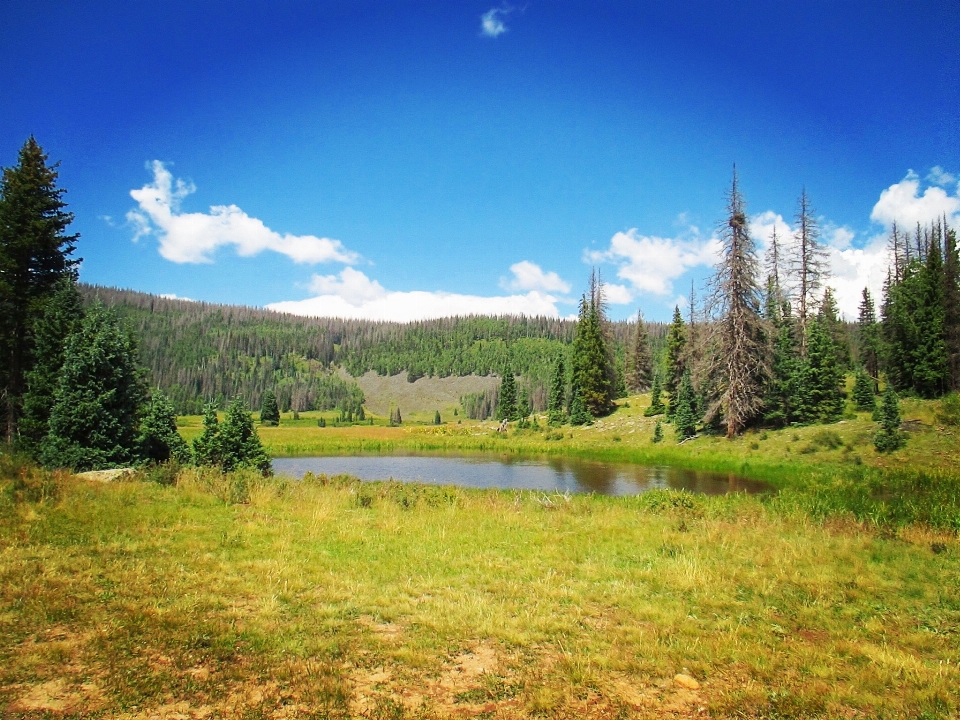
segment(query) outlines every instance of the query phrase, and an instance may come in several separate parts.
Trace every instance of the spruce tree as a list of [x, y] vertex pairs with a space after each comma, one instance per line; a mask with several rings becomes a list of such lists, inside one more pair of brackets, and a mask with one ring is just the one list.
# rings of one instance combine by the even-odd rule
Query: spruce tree
[[853, 389], [853, 400], [858, 411], [873, 411], [876, 407], [876, 401], [874, 389], [874, 381], [863, 367], [858, 367], [855, 376], [855, 381]]
[[279, 425], [280, 421], [280, 412], [276, 397], [272, 390], [267, 390], [263, 395], [260, 413], [260, 420], [261, 424], [273, 426]]
[[193, 451], [194, 461], [197, 465], [219, 467], [223, 464], [224, 453], [216, 409], [212, 403], [207, 403], [204, 408], [203, 431], [193, 442]]
[[152, 392], [150, 400], [146, 405], [140, 425], [138, 442], [140, 459], [146, 462], [163, 463], [172, 459], [182, 464], [190, 462], [191, 456], [189, 448], [177, 430], [176, 417], [173, 407], [161, 391], [157, 389]]
[[572, 426], [579, 426], [591, 424], [593, 420], [583, 399], [582, 394], [577, 386], [573, 386], [572, 397], [570, 405], [569, 421]]
[[685, 325], [678, 306], [675, 306], [673, 319], [668, 331], [664, 353], [663, 388], [670, 396], [670, 407], [667, 412], [672, 417], [679, 387], [686, 369], [686, 334]]
[[659, 373], [654, 375], [651, 393], [651, 405], [645, 410], [644, 415], [648, 417], [659, 415], [665, 413], [665, 408], [662, 401], [661, 374]]
[[834, 297], [832, 288], [828, 286], [825, 290], [817, 314], [818, 320], [823, 323], [834, 342], [838, 362], [844, 371], [852, 366], [849, 346], [845, 328], [839, 317], [839, 311]]
[[866, 372], [873, 380], [875, 393], [878, 387], [880, 359], [880, 344], [879, 327], [877, 323], [873, 299], [868, 288], [864, 287], [862, 295], [862, 299], [859, 308], [858, 325], [859, 343], [859, 360]]
[[948, 388], [955, 392], [960, 390], [960, 257], [955, 230], [946, 226], [946, 219], [944, 219], [943, 295], [944, 315], [944, 336], [947, 361]]
[[0, 181], [0, 359], [0, 409], [4, 414], [5, 434], [8, 442], [15, 441], [27, 375], [33, 364], [32, 325], [42, 313], [47, 299], [52, 296], [59, 281], [64, 277], [75, 278], [75, 267], [80, 261], [68, 258], [73, 253], [78, 235], [67, 235], [66, 230], [73, 218], [62, 199], [65, 190], [58, 188], [56, 165], [47, 165], [48, 157], [31, 135], [21, 148], [16, 166], [4, 169]]
[[716, 350], [711, 373], [716, 395], [706, 413], [708, 419], [719, 415], [726, 426], [726, 434], [729, 439], [738, 434], [759, 415], [763, 402], [764, 386], [770, 374], [766, 328], [760, 309], [761, 292], [757, 278], [758, 268], [755, 243], [750, 234], [743, 201], [735, 169], [728, 199], [728, 216], [721, 232], [722, 252], [713, 280], [714, 304], [719, 310], [715, 338]]
[[518, 419], [517, 392], [516, 382], [512, 370], [508, 369], [503, 372], [499, 393], [498, 403], [496, 417], [499, 420], [513, 421]]
[[64, 353], [64, 360], [50, 413], [48, 434], [41, 443], [40, 458], [46, 466], [67, 467], [79, 471], [120, 467], [131, 464], [138, 459], [137, 430], [140, 410], [146, 395], [141, 373], [137, 365], [137, 351], [132, 337], [120, 324], [114, 313], [97, 304], [89, 309], [78, 330], [69, 337]]
[[689, 373], [685, 373], [679, 387], [673, 420], [678, 441], [681, 441], [696, 434], [697, 418], [694, 405], [694, 393]]
[[801, 356], [805, 358], [807, 351], [808, 326], [813, 318], [822, 285], [827, 278], [827, 259], [825, 250], [819, 241], [820, 233], [814, 212], [804, 187], [798, 202], [793, 252], [789, 264], [791, 274], [796, 280], [796, 304]]
[[657, 420], [655, 423], [654, 430], [652, 438], [652, 443], [660, 443], [663, 439], [663, 435], [662, 424], [660, 420]]
[[649, 337], [642, 314], [638, 309], [635, 331], [631, 348], [626, 360], [627, 365], [625, 375], [626, 387], [632, 393], [644, 393], [651, 387], [653, 372], [652, 358]]
[[434, 425], [438, 425], [438, 426], [442, 424], [442, 421], [441, 416], [439, 411], [438, 409], [435, 413], [434, 420]]
[[880, 427], [874, 437], [875, 448], [879, 452], [891, 452], [897, 450], [905, 444], [905, 439], [900, 430], [901, 418], [899, 410], [898, 398], [892, 386], [888, 385], [882, 396], [882, 401], [879, 414], [879, 421]]
[[842, 388], [844, 375], [839, 365], [835, 345], [827, 326], [817, 319], [808, 324], [807, 355], [803, 363], [801, 393], [800, 419], [807, 421], [832, 422], [840, 418], [844, 407], [844, 394]]
[[790, 311], [791, 307], [788, 301], [783, 301], [779, 310], [773, 315], [775, 331], [771, 363], [771, 379], [767, 386], [764, 403], [764, 421], [776, 427], [783, 427], [800, 420], [802, 400], [802, 370], [803, 364], [799, 356], [799, 344], [796, 339], [795, 324]]
[[23, 398], [23, 409], [19, 424], [20, 446], [37, 459], [41, 443], [48, 433], [49, 419], [64, 360], [66, 341], [79, 327], [84, 315], [82, 300], [72, 277], [64, 276], [58, 283], [53, 296], [45, 303], [42, 315], [35, 321], [32, 329], [34, 349], [34, 364], [26, 378], [27, 390]]
[[602, 284], [595, 273], [591, 277], [590, 294], [582, 297], [572, 352], [572, 369], [573, 381], [579, 389], [582, 401], [591, 416], [597, 417], [609, 414], [615, 406], [613, 402], [615, 387], [615, 373], [604, 331], [605, 318], [603, 311]]
[[272, 474], [271, 461], [263, 448], [246, 405], [241, 398], [237, 397], [231, 403], [226, 412], [224, 421], [220, 426], [221, 468], [225, 473], [240, 468], [248, 468], [256, 470], [266, 476]]
[[552, 426], [558, 426], [563, 424], [564, 420], [565, 393], [566, 383], [566, 375], [564, 361], [562, 352], [558, 354], [554, 367], [551, 382], [548, 409], [548, 423]]

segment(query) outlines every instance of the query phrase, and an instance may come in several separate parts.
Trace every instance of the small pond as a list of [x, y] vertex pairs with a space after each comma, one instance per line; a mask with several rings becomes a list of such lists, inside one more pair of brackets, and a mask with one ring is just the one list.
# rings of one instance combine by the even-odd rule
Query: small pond
[[329, 475], [348, 474], [363, 480], [387, 480], [470, 487], [586, 493], [593, 492], [605, 495], [635, 495], [649, 490], [668, 488], [712, 495], [734, 492], [757, 493], [771, 490], [767, 484], [732, 475], [688, 470], [664, 466], [647, 466], [558, 457], [541, 458], [489, 455], [405, 455], [366, 455], [281, 458], [272, 460], [275, 473], [300, 478], [307, 472]]

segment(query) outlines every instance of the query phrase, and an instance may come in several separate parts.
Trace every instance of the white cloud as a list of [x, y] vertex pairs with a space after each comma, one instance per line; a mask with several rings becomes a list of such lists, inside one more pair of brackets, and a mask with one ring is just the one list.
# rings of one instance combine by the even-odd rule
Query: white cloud
[[662, 296], [669, 295], [673, 288], [673, 281], [694, 267], [715, 264], [720, 247], [717, 238], [702, 239], [696, 236], [690, 239], [668, 238], [641, 235], [634, 227], [626, 232], [618, 232], [611, 239], [609, 247], [606, 251], [585, 253], [586, 262], [609, 262], [619, 266], [617, 276], [631, 283], [635, 290]]
[[926, 179], [931, 183], [942, 187], [957, 184], [958, 180], [956, 175], [945, 171], [941, 166], [934, 166], [931, 170]]
[[365, 274], [352, 268], [345, 268], [336, 276], [313, 276], [310, 288], [319, 295], [304, 300], [279, 302], [268, 305], [268, 309], [297, 315], [405, 322], [443, 317], [475, 315], [518, 315], [560, 317], [557, 307], [559, 300], [550, 295], [534, 290], [521, 294], [488, 297], [441, 292], [417, 291], [402, 292], [385, 290], [377, 281], [369, 279]]
[[196, 302], [194, 299], [186, 297], [182, 297], [172, 293], [162, 293], [158, 296], [165, 299], [178, 300], [192, 302]]
[[946, 215], [951, 225], [960, 224], [960, 195], [951, 195], [942, 188], [935, 186], [927, 187], [920, 195], [920, 179], [911, 169], [903, 180], [883, 191], [871, 214], [871, 220], [881, 224], [888, 228], [895, 222], [902, 228], [910, 230], [918, 223], [926, 225], [938, 218]]
[[571, 288], [570, 284], [561, 278], [554, 272], [545, 272], [536, 264], [525, 260], [514, 264], [509, 268], [514, 276], [511, 280], [501, 279], [501, 287], [510, 290], [540, 290], [548, 292], [555, 292], [568, 293]]
[[500, 8], [493, 8], [481, 15], [481, 34], [485, 36], [494, 38], [508, 31], [502, 17], [510, 12], [512, 8], [505, 6]]
[[604, 282], [602, 285], [604, 299], [611, 304], [621, 305], [631, 303], [633, 299], [633, 295], [627, 286], [608, 283]]
[[214, 252], [221, 247], [233, 245], [240, 256], [249, 257], [268, 249], [285, 255], [298, 263], [340, 262], [350, 264], [360, 259], [357, 254], [346, 249], [340, 241], [308, 235], [301, 236], [276, 233], [258, 219], [249, 216], [235, 205], [212, 206], [209, 213], [180, 213], [180, 201], [196, 190], [195, 186], [180, 179], [175, 180], [161, 161], [155, 161], [150, 165], [154, 175], [153, 182], [129, 193], [140, 207], [127, 213], [127, 219], [134, 229], [134, 241], [148, 235], [156, 235], [160, 245], [159, 251], [164, 258], [177, 263], [210, 263]]

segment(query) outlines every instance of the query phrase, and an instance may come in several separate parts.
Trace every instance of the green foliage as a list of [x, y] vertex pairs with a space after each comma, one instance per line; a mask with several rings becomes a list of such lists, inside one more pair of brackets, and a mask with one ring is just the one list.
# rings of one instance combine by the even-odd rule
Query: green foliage
[[663, 362], [664, 388], [670, 396], [671, 404], [667, 414], [672, 417], [676, 404], [674, 400], [677, 396], [679, 387], [686, 369], [686, 331], [684, 322], [678, 306], [675, 306], [673, 320], [668, 330]]
[[665, 413], [665, 408], [661, 396], [662, 392], [661, 385], [661, 376], [659, 372], [654, 376], [651, 394], [651, 405], [645, 410], [644, 415], [648, 417], [659, 415]]
[[653, 376], [653, 366], [649, 335], [642, 314], [638, 311], [634, 336], [630, 351], [627, 356], [626, 360], [625, 383], [628, 390], [633, 393], [641, 393], [650, 388]]
[[322, 428], [326, 427], [326, 423], [325, 419], [322, 415], [318, 420], [318, 427]]
[[137, 362], [136, 346], [129, 333], [121, 325], [115, 314], [99, 305], [95, 305], [89, 309], [78, 330], [68, 338], [64, 354], [64, 360], [50, 415], [48, 436], [42, 441], [40, 456], [45, 465], [55, 467], [69, 467], [77, 471], [121, 467], [136, 462], [138, 453], [137, 432], [139, 411], [145, 397], [145, 389]]
[[435, 413], [434, 420], [434, 425], [441, 425], [442, 421], [441, 416], [439, 411], [438, 409]]
[[554, 365], [551, 382], [548, 409], [548, 423], [552, 426], [561, 426], [564, 422], [565, 416], [564, 409], [565, 405], [566, 383], [566, 373], [563, 354], [559, 352]]
[[774, 337], [771, 367], [771, 379], [767, 386], [764, 420], [775, 427], [783, 427], [801, 419], [803, 376], [803, 363], [800, 357], [800, 350], [796, 337], [794, 321], [790, 314], [790, 304], [784, 302], [779, 311], [775, 311], [774, 322], [776, 333]]
[[390, 410], [389, 422], [390, 426], [397, 426], [402, 424], [402, 418], [401, 413], [399, 407], [395, 407]]
[[146, 405], [140, 425], [138, 442], [140, 459], [158, 464], [173, 460], [180, 464], [188, 463], [191, 459], [190, 449], [177, 430], [175, 411], [161, 390], [154, 390], [149, 401]]
[[902, 447], [905, 443], [905, 438], [900, 430], [901, 418], [899, 408], [898, 398], [892, 386], [888, 385], [883, 394], [880, 410], [879, 429], [874, 437], [874, 444], [877, 452], [892, 452]]
[[516, 382], [512, 371], [508, 369], [504, 371], [499, 390], [499, 400], [497, 410], [496, 419], [501, 420], [514, 421], [520, 418], [518, 411], [517, 400], [517, 391]]
[[260, 412], [260, 420], [261, 424], [275, 426], [280, 424], [280, 412], [276, 397], [272, 390], [267, 390], [263, 396]]
[[[16, 167], [4, 168], [0, 182], [0, 404], [5, 416], [5, 433], [8, 443], [15, 439], [27, 375], [33, 366], [34, 350], [32, 326], [44, 313], [46, 302], [53, 294], [61, 278], [75, 278], [75, 267], [79, 261], [69, 259], [78, 236], [64, 234], [73, 218], [62, 199], [65, 190], [56, 187], [57, 176], [56, 165], [47, 165], [48, 157], [31, 135], [20, 149]], [[43, 428], [33, 424], [28, 441], [38, 442], [37, 433]], [[33, 416], [42, 425], [46, 418]]]
[[574, 386], [572, 393], [569, 416], [569, 423], [574, 426], [579, 426], [591, 424], [593, 419], [587, 408], [580, 391], [578, 387]]
[[694, 405], [695, 401], [693, 388], [689, 373], [685, 373], [679, 386], [673, 418], [677, 439], [681, 441], [696, 434], [697, 418]]
[[40, 446], [49, 429], [49, 419], [64, 360], [65, 345], [68, 337], [77, 330], [83, 317], [82, 302], [73, 279], [67, 275], [59, 281], [52, 297], [44, 303], [43, 313], [33, 324], [34, 363], [26, 378], [27, 390], [23, 399], [23, 413], [19, 423], [19, 433], [21, 446], [34, 457], [38, 457]]
[[858, 366], [855, 377], [855, 381], [853, 389], [853, 400], [858, 411], [873, 411], [876, 406], [876, 399], [874, 391], [874, 382], [862, 366]]
[[218, 467], [222, 466], [224, 453], [221, 440], [219, 423], [215, 407], [210, 403], [204, 408], [203, 431], [193, 442], [193, 449], [194, 461], [197, 465]]
[[838, 362], [835, 342], [829, 333], [829, 326], [818, 319], [808, 325], [807, 356], [802, 368], [801, 401], [798, 415], [801, 420], [827, 422], [839, 419], [843, 413], [844, 405], [844, 394], [842, 389], [844, 374]]
[[873, 391], [876, 392], [876, 379], [879, 375], [881, 351], [880, 336], [880, 328], [876, 320], [876, 315], [873, 298], [866, 286], [862, 293], [862, 299], [859, 306], [858, 329], [858, 350], [860, 364], [874, 383]]
[[658, 419], [655, 424], [652, 439], [652, 443], [658, 443], [662, 442], [663, 438], [662, 422]]
[[217, 467], [224, 473], [239, 469], [247, 469], [256, 471], [265, 476], [272, 474], [271, 462], [262, 445], [246, 406], [241, 398], [235, 398], [228, 407], [223, 423], [219, 423], [214, 408], [209, 404], [205, 410], [202, 434], [194, 440], [194, 460], [199, 465]]
[[607, 345], [604, 326], [606, 319], [604, 315], [601, 285], [595, 274], [591, 279], [590, 294], [582, 296], [571, 358], [573, 383], [577, 386], [586, 409], [592, 417], [600, 417], [609, 414], [615, 406], [613, 402], [615, 391], [615, 372], [612, 361], [611, 350]]

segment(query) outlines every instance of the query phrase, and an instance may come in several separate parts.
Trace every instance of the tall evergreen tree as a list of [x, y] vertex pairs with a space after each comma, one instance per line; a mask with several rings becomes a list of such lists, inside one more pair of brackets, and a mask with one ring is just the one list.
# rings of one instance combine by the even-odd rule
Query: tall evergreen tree
[[686, 331], [684, 322], [678, 306], [675, 306], [672, 322], [668, 330], [664, 352], [663, 387], [670, 396], [671, 408], [667, 412], [671, 416], [681, 381], [687, 368], [686, 359]]
[[581, 398], [588, 412], [595, 417], [607, 415], [614, 407], [613, 399], [615, 387], [612, 357], [605, 338], [602, 289], [602, 284], [594, 272], [591, 277], [590, 294], [582, 297], [572, 352], [572, 368], [573, 382], [579, 389]]
[[142, 419], [140, 423], [138, 445], [140, 458], [145, 462], [163, 463], [172, 459], [180, 463], [188, 463], [191, 458], [189, 447], [178, 432], [175, 413], [171, 404], [160, 390], [156, 389], [152, 392], [151, 397], [144, 410]]
[[825, 290], [817, 312], [817, 319], [823, 323], [833, 340], [838, 362], [842, 369], [846, 370], [852, 366], [850, 354], [849, 343], [845, 327], [839, 317], [839, 311], [834, 297], [832, 288], [828, 286]]
[[638, 309], [635, 333], [631, 347], [631, 351], [627, 356], [626, 385], [628, 390], [633, 393], [640, 393], [645, 392], [650, 388], [653, 374], [653, 367], [649, 336], [641, 313]]
[[901, 421], [898, 399], [893, 387], [889, 383], [882, 396], [879, 421], [880, 427], [874, 437], [875, 448], [879, 452], [892, 452], [903, 446], [906, 442], [900, 429]]
[[261, 424], [276, 426], [280, 424], [280, 412], [276, 397], [272, 390], [267, 390], [263, 396], [260, 412], [260, 420]]
[[793, 253], [789, 265], [791, 273], [796, 282], [796, 306], [799, 329], [801, 356], [805, 357], [807, 350], [808, 324], [813, 318], [822, 285], [827, 277], [827, 263], [826, 252], [819, 241], [820, 232], [812, 206], [804, 188], [798, 201]]
[[569, 421], [572, 426], [579, 426], [586, 425], [592, 423], [592, 417], [584, 401], [579, 387], [574, 384], [572, 389], [570, 406], [569, 411]]
[[783, 427], [801, 419], [802, 394], [802, 372], [803, 364], [799, 355], [799, 346], [795, 332], [796, 326], [790, 312], [790, 302], [784, 301], [773, 319], [775, 331], [771, 363], [771, 378], [766, 390], [764, 420], [776, 427]]
[[853, 389], [853, 400], [858, 411], [874, 411], [876, 407], [876, 402], [874, 385], [874, 381], [863, 367], [858, 367], [855, 376], [855, 381]]
[[512, 370], [508, 368], [503, 373], [499, 391], [499, 397], [496, 418], [500, 420], [514, 421], [519, 419], [518, 412], [518, 407], [517, 388], [515, 378]]
[[562, 425], [564, 421], [564, 416], [566, 381], [566, 374], [563, 354], [561, 351], [557, 356], [554, 366], [550, 389], [550, 393], [548, 407], [548, 424], [555, 426]]
[[737, 175], [734, 169], [732, 185], [728, 195], [728, 216], [721, 232], [722, 254], [713, 280], [714, 304], [719, 312], [716, 329], [716, 351], [712, 374], [715, 379], [711, 384], [717, 394], [707, 411], [707, 419], [719, 414], [723, 418], [728, 439], [738, 434], [759, 415], [763, 402], [764, 386], [770, 374], [767, 334], [760, 307], [761, 293], [757, 278], [758, 268], [755, 243], [750, 234], [745, 211], [745, 204], [739, 189]]
[[70, 259], [78, 236], [65, 234], [73, 217], [62, 198], [65, 191], [57, 187], [56, 165], [47, 165], [48, 157], [31, 135], [21, 148], [16, 166], [4, 169], [0, 183], [0, 357], [0, 401], [5, 417], [5, 434], [8, 442], [15, 441], [27, 375], [32, 366], [33, 350], [32, 327], [61, 277], [75, 277], [75, 267], [80, 261]]
[[960, 390], [960, 258], [955, 230], [947, 226], [944, 218], [944, 268], [943, 272], [944, 336], [947, 359], [949, 389], [955, 392]]
[[844, 395], [842, 387], [844, 375], [838, 361], [836, 347], [827, 325], [818, 319], [808, 324], [807, 355], [803, 362], [801, 393], [801, 409], [799, 414], [803, 420], [810, 421], [830, 422], [841, 418], [844, 406]]
[[859, 342], [859, 362], [873, 380], [875, 393], [878, 388], [880, 360], [881, 355], [879, 329], [877, 322], [873, 299], [868, 288], [864, 287], [859, 307], [858, 326]]
[[77, 471], [126, 466], [138, 459], [137, 430], [140, 410], [145, 398], [145, 389], [137, 362], [136, 346], [131, 336], [120, 324], [114, 313], [97, 304], [89, 309], [78, 330], [69, 337], [65, 350], [63, 364], [50, 415], [48, 434], [41, 444], [40, 458], [45, 465], [71, 468]]
[[697, 418], [694, 403], [694, 393], [689, 371], [683, 377], [678, 392], [676, 405], [673, 418], [677, 439], [681, 441], [696, 434]]
[[262, 445], [246, 406], [242, 399], [238, 397], [233, 400], [227, 410], [224, 421], [220, 426], [220, 439], [222, 454], [221, 468], [226, 472], [239, 468], [248, 468], [257, 470], [266, 476], [272, 474], [272, 464]]
[[42, 442], [48, 432], [49, 419], [64, 360], [66, 340], [78, 329], [83, 318], [82, 300], [72, 277], [64, 276], [58, 283], [54, 294], [44, 305], [43, 313], [33, 324], [34, 363], [26, 378], [27, 390], [23, 398], [23, 407], [19, 425], [20, 443], [28, 453], [37, 457]]

